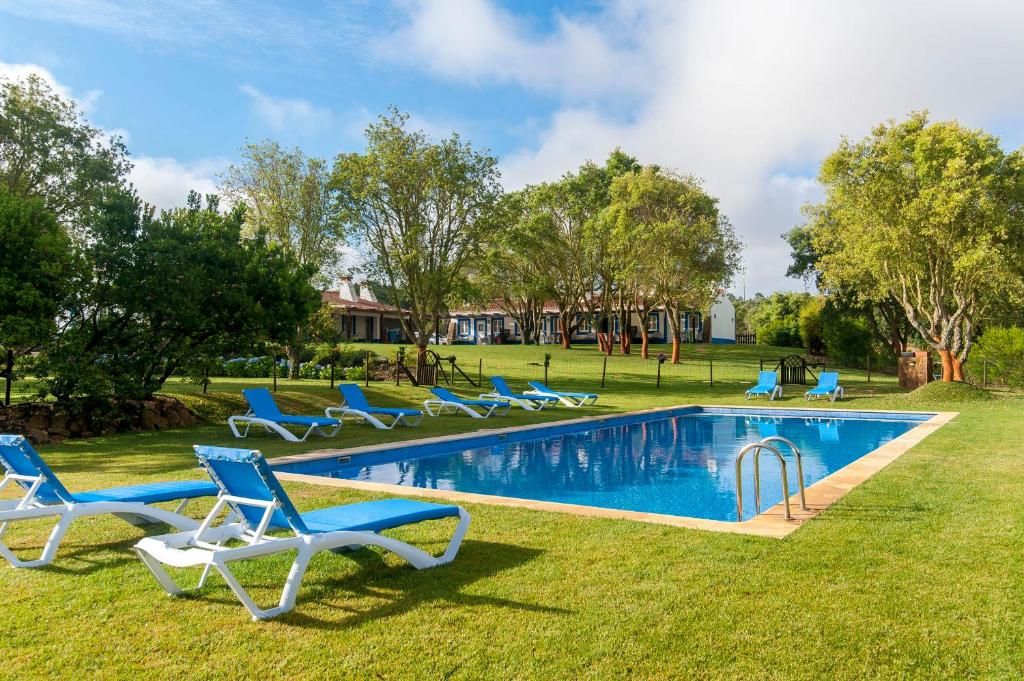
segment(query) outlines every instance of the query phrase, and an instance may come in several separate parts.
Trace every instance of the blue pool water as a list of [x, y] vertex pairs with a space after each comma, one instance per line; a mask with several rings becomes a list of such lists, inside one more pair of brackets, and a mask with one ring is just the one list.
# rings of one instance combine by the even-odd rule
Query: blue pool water
[[[479, 435], [427, 446], [397, 446], [388, 450], [354, 455], [349, 461], [333, 457], [276, 466], [277, 470], [365, 481], [720, 520], [736, 520], [735, 456], [744, 445], [776, 433], [791, 440], [801, 449], [807, 487], [925, 421], [931, 415], [799, 410], [766, 410], [731, 408], [686, 408], [632, 416], [612, 417], [584, 424], [552, 425], [526, 431]], [[782, 501], [780, 468], [771, 456], [761, 456], [762, 510]], [[744, 519], [753, 518], [752, 473], [748, 457], [744, 472]], [[791, 494], [798, 490], [792, 456], [785, 450]]]

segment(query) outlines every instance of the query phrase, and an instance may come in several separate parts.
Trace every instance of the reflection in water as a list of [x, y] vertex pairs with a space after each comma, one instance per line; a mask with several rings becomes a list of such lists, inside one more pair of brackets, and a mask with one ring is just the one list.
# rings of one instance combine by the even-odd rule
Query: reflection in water
[[[706, 518], [735, 520], [735, 458], [741, 446], [770, 435], [780, 435], [793, 441], [803, 452], [804, 472], [808, 485], [912, 428], [915, 421], [759, 417], [726, 414], [692, 414], [682, 416], [556, 435], [544, 439], [395, 460], [375, 458], [371, 464], [342, 466], [330, 472], [331, 476], [428, 488], [433, 488]], [[776, 462], [764, 456], [761, 467], [763, 508], [781, 501], [780, 471]], [[796, 490], [795, 466], [789, 466], [790, 488]], [[752, 472], [744, 470], [744, 485], [752, 485]]]

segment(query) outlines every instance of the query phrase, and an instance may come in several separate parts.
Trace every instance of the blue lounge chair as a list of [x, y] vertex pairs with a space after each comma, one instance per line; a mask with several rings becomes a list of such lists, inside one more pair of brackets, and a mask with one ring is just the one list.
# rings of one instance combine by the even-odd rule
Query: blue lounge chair
[[[190, 499], [218, 495], [218, 487], [208, 481], [179, 481], [152, 483], [75, 493], [68, 491], [27, 440], [20, 435], [0, 434], [0, 464], [6, 473], [0, 483], [0, 490], [14, 482], [26, 492], [21, 499], [0, 501], [0, 552], [14, 567], [31, 568], [51, 563], [69, 526], [78, 518], [98, 515], [113, 514], [134, 525], [140, 525], [163, 522], [181, 530], [193, 529], [199, 525], [196, 521], [180, 514]], [[11, 522], [57, 517], [57, 522], [37, 560], [19, 560], [1, 539]], [[174, 512], [149, 505], [153, 503], [182, 500]]]
[[598, 400], [599, 395], [593, 393], [577, 392], [555, 391], [544, 384], [536, 381], [527, 382], [531, 389], [526, 394], [554, 397], [558, 399], [561, 403], [568, 407], [576, 408], [593, 405]]
[[[310, 559], [319, 551], [376, 546], [395, 552], [419, 570], [452, 562], [470, 525], [470, 515], [458, 506], [437, 504], [398, 498], [337, 506], [304, 513], [298, 512], [259, 451], [196, 445], [195, 454], [222, 492], [216, 504], [197, 529], [143, 539], [134, 546], [137, 553], [164, 589], [173, 596], [183, 592], [162, 566], [203, 568], [197, 588], [202, 587], [212, 568], [216, 570], [255, 619], [267, 619], [291, 610]], [[230, 563], [293, 551], [297, 552], [277, 606], [263, 610], [256, 604], [231, 571]], [[410, 545], [378, 533], [401, 526], [451, 517], [460, 519], [444, 554], [437, 558]], [[267, 536], [270, 530], [285, 530], [288, 536]], [[216, 523], [226, 508], [230, 511], [221, 523]]]
[[[243, 394], [250, 408], [247, 414], [228, 417], [228, 426], [236, 438], [243, 438], [247, 436], [251, 427], [255, 425], [261, 426], [268, 432], [275, 432], [287, 441], [294, 442], [304, 441], [314, 432], [325, 437], [333, 437], [343, 425], [340, 420], [326, 416], [299, 416], [283, 414], [278, 407], [270, 391], [264, 388], [243, 389]], [[301, 439], [284, 426], [297, 426], [308, 427]], [[238, 424], [245, 424], [245, 431], [239, 432]]]
[[808, 401], [813, 397], [824, 396], [828, 396], [832, 402], [844, 396], [844, 391], [842, 387], [838, 385], [839, 374], [836, 372], [822, 371], [818, 378], [818, 385], [804, 393]]
[[763, 394], [767, 395], [769, 400], [773, 400], [777, 397], [782, 398], [782, 387], [777, 384], [777, 375], [775, 371], [760, 371], [757, 385], [747, 390], [745, 394], [747, 401], [752, 397], [750, 396]]
[[424, 404], [425, 410], [433, 417], [446, 413], [454, 413], [461, 411], [473, 418], [487, 418], [496, 412], [501, 412], [500, 415], [507, 415], [511, 407], [510, 402], [503, 400], [480, 399], [474, 400], [461, 398], [445, 388], [435, 387], [430, 389], [436, 398], [426, 400]]
[[[325, 414], [329, 417], [336, 415], [338, 419], [343, 421], [345, 416], [351, 416], [365, 421], [380, 429], [391, 429], [400, 423], [410, 426], [414, 426], [418, 424], [424, 415], [420, 410], [399, 408], [386, 408], [370, 406], [358, 384], [349, 383], [338, 386], [343, 398], [343, 404], [338, 407], [330, 407], [325, 410]], [[386, 424], [377, 416], [386, 416], [391, 417], [390, 424]]]
[[498, 399], [507, 401], [528, 411], [539, 411], [550, 405], [557, 404], [559, 401], [557, 397], [549, 395], [528, 394], [514, 393], [508, 385], [504, 378], [500, 376], [489, 377], [493, 387], [492, 392], [480, 394], [480, 399]]

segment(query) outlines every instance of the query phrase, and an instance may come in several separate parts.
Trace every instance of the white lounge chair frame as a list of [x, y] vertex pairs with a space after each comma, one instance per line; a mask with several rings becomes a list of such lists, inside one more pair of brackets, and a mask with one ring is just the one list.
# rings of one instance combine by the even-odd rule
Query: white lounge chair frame
[[502, 395], [495, 390], [487, 393], [480, 394], [478, 399], [487, 400], [499, 400], [508, 402], [527, 411], [541, 411], [549, 404], [553, 403], [548, 400], [526, 400], [521, 398], [508, 395]]
[[[400, 424], [414, 427], [419, 424], [423, 417], [422, 412], [414, 417], [404, 414], [384, 414], [376, 415], [343, 405], [334, 407], [329, 407], [324, 411], [327, 417], [335, 418], [342, 422], [346, 416], [353, 417], [353, 419], [366, 421], [378, 429], [389, 430]], [[392, 416], [391, 424], [386, 424], [377, 416]]]
[[[511, 401], [505, 400], [506, 404], [495, 404], [485, 407], [482, 405], [469, 405], [462, 403], [449, 401], [438, 398], [424, 400], [424, 409], [431, 417], [435, 417], [449, 413], [453, 414], [461, 411], [473, 418], [481, 419], [488, 418], [491, 414], [498, 410], [503, 410], [507, 414], [511, 408]], [[471, 407], [476, 406], [482, 409], [486, 409], [486, 413], [480, 413]]]
[[[73, 522], [82, 517], [113, 514], [134, 525], [140, 525], [161, 522], [183, 531], [193, 530], [199, 526], [198, 522], [181, 514], [190, 500], [185, 498], [173, 512], [138, 502], [103, 501], [93, 502], [44, 504], [36, 499], [37, 490], [46, 481], [44, 476], [28, 476], [8, 472], [0, 482], [0, 491], [12, 482], [24, 482], [30, 485], [23, 498], [0, 501], [0, 554], [16, 568], [34, 568], [50, 564], [55, 557], [62, 539]], [[20, 560], [3, 541], [3, 536], [12, 522], [56, 517], [57, 522], [49, 536], [39, 558], [31, 560]]]
[[595, 405], [599, 398], [597, 395], [589, 395], [585, 397], [562, 394], [555, 392], [547, 392], [534, 388], [529, 389], [523, 393], [557, 398], [560, 403], [571, 408], [578, 408]]
[[781, 385], [776, 385], [770, 393], [762, 393], [760, 392], [756, 393], [750, 392], [754, 389], [748, 389], [745, 393], [745, 399], [749, 401], [751, 398], [761, 394], [765, 394], [770, 402], [776, 399], [782, 398], [783, 394], [783, 390]]
[[[436, 567], [453, 561], [470, 524], [470, 515], [463, 509], [459, 508], [459, 522], [445, 552], [439, 558], [403, 542], [369, 531], [342, 531], [302, 534], [297, 532], [291, 537], [269, 537], [265, 535], [278, 502], [222, 495], [196, 530], [144, 538], [135, 545], [136, 552], [167, 593], [174, 596], [184, 592], [163, 568], [164, 564], [179, 568], [202, 566], [203, 570], [196, 589], [203, 586], [213, 568], [220, 574], [238, 599], [256, 620], [265, 620], [290, 611], [293, 607], [306, 570], [311, 559], [317, 552], [348, 547], [379, 546], [400, 556], [417, 569]], [[259, 607], [230, 570], [229, 563], [266, 556], [293, 550], [297, 552], [286, 580], [277, 606], [265, 609]], [[215, 523], [227, 504], [264, 508], [262, 519], [253, 532], [243, 523], [232, 522], [235, 516], [229, 512], [220, 526]], [[231, 541], [241, 541], [246, 545], [229, 548], [223, 545]]]
[[[830, 402], [834, 402], [838, 399], [844, 399], [844, 390], [842, 386], [837, 385], [834, 390], [833, 390], [828, 394]], [[823, 395], [813, 394], [808, 390], [804, 395], [807, 401], [820, 397]]]
[[[251, 409], [244, 415], [235, 415], [228, 418], [228, 424], [231, 431], [236, 438], [246, 438], [252, 426], [261, 426], [268, 432], [275, 432], [288, 442], [303, 442], [313, 433], [323, 437], [334, 437], [342, 426], [341, 420], [336, 426], [313, 423], [300, 438], [289, 430], [282, 424], [272, 420], [256, 417]], [[245, 427], [240, 433], [238, 425], [243, 423]]]

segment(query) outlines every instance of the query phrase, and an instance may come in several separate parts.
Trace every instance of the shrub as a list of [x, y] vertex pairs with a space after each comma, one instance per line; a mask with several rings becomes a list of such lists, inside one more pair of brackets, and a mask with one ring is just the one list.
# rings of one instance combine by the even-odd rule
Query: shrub
[[776, 319], [765, 324], [757, 329], [757, 344], [787, 347], [802, 347], [798, 327], [794, 320]]
[[834, 364], [847, 367], [863, 367], [867, 356], [872, 353], [872, 336], [866, 322], [863, 318], [844, 313], [831, 304], [827, 304], [822, 308], [821, 322], [822, 339], [830, 361]]
[[[977, 343], [973, 359], [988, 361], [988, 377], [990, 381], [1013, 387], [1024, 387], [1024, 328], [1016, 327], [993, 327], [986, 330]], [[975, 366], [976, 373], [980, 370]]]
[[345, 379], [349, 381], [358, 381], [365, 380], [366, 376], [365, 366], [356, 366], [345, 369]]
[[816, 354], [820, 354], [824, 351], [823, 326], [823, 312], [825, 305], [824, 301], [821, 297], [811, 299], [801, 309], [798, 319], [799, 333], [803, 347]]

